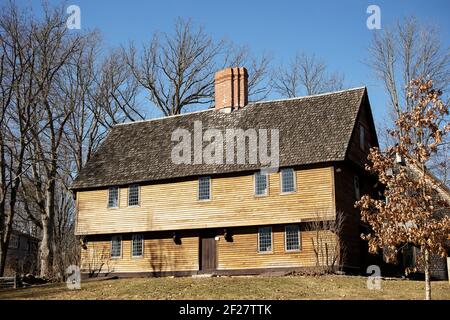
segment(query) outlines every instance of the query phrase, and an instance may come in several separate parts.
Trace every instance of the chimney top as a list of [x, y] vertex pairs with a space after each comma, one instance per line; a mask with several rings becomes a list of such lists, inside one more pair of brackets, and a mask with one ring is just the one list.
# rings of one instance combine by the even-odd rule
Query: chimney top
[[242, 108], [248, 104], [248, 74], [246, 68], [242, 67], [235, 67], [233, 68], [228, 68], [218, 71], [215, 75], [215, 109], [224, 112], [230, 112], [236, 109]]

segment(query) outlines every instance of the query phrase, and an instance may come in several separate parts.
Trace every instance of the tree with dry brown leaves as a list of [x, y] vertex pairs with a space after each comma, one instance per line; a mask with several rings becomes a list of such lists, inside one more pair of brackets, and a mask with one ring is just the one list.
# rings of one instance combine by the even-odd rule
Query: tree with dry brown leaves
[[372, 232], [363, 236], [369, 243], [369, 249], [372, 253], [384, 248], [388, 261], [394, 260], [400, 246], [406, 244], [411, 244], [420, 248], [424, 261], [425, 283], [425, 299], [431, 299], [430, 265], [430, 255], [438, 254], [444, 257], [448, 248], [448, 238], [450, 231], [450, 217], [448, 213], [449, 203], [439, 197], [439, 183], [428, 174], [428, 165], [431, 157], [438, 152], [438, 148], [445, 136], [450, 130], [448, 119], [449, 110], [448, 103], [442, 100], [442, 91], [434, 89], [432, 81], [420, 79], [410, 81], [408, 93], [409, 99], [417, 103], [408, 110], [400, 113], [394, 129], [390, 133], [396, 142], [395, 146], [390, 146], [383, 152], [376, 148], [371, 148], [369, 156], [370, 164], [365, 168], [377, 175], [379, 180], [385, 187], [385, 200], [373, 199], [369, 195], [365, 195], [354, 205], [361, 210], [362, 220], [371, 226]]

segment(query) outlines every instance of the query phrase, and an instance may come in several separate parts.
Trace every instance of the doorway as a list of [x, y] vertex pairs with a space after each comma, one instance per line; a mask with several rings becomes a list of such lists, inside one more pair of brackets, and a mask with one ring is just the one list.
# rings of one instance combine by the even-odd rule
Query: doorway
[[199, 242], [200, 240], [199, 247], [199, 263], [200, 271], [204, 272], [208, 272], [215, 271], [216, 269], [217, 258], [216, 257], [216, 246], [215, 233], [211, 231], [205, 231], [200, 233]]

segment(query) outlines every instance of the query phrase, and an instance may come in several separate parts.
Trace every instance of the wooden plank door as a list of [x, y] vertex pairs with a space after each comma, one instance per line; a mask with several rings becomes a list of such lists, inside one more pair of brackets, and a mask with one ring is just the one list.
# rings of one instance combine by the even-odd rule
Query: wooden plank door
[[215, 235], [211, 233], [205, 233], [200, 235], [200, 270], [207, 272], [216, 270], [216, 246]]

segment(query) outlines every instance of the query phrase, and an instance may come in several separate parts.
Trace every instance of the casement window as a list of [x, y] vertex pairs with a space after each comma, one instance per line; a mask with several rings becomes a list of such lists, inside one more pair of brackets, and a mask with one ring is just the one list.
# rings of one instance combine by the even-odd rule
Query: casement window
[[119, 188], [117, 187], [110, 187], [108, 190], [108, 208], [117, 208], [119, 203]]
[[9, 244], [9, 248], [16, 249], [18, 249], [20, 244], [19, 237], [15, 235], [11, 235], [10, 238]]
[[139, 185], [130, 185], [128, 188], [128, 206], [138, 206], [139, 204]]
[[198, 181], [198, 200], [210, 200], [211, 198], [211, 181], [210, 177], [200, 177]]
[[360, 200], [360, 183], [359, 178], [358, 176], [354, 176], [354, 188], [355, 196], [356, 200]]
[[254, 178], [254, 183], [255, 195], [259, 196], [268, 194], [268, 175], [259, 171], [255, 173]]
[[113, 258], [121, 257], [122, 251], [122, 238], [120, 235], [116, 235], [111, 238], [111, 249], [110, 256]]
[[282, 193], [286, 193], [295, 192], [295, 171], [291, 168], [285, 168], [280, 170], [281, 182], [281, 191]]
[[272, 227], [260, 227], [258, 230], [258, 252], [262, 253], [267, 252], [272, 252]]
[[364, 125], [363, 127], [360, 123], [359, 128], [360, 129], [359, 132], [360, 133], [359, 140], [359, 144], [361, 149], [364, 150], [365, 148], [365, 130]]
[[300, 249], [300, 229], [299, 225], [289, 225], [285, 226], [285, 250], [288, 251], [299, 251]]
[[132, 256], [135, 257], [139, 257], [143, 256], [143, 248], [144, 238], [142, 234], [133, 234], [132, 237]]

